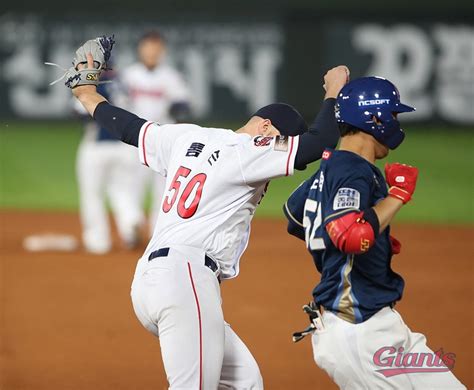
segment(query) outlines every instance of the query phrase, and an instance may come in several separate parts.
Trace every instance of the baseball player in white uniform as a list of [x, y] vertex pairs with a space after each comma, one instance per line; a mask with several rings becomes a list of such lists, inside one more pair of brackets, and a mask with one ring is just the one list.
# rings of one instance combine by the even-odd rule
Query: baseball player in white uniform
[[[142, 169], [140, 165], [136, 160], [136, 154], [133, 148], [119, 141], [103, 128], [93, 121], [79, 102], [75, 100], [75, 110], [84, 120], [84, 134], [78, 149], [76, 163], [76, 169], [79, 192], [79, 200], [82, 231], [82, 240], [85, 250], [94, 254], [104, 254], [110, 251], [112, 244], [108, 211], [105, 198], [109, 200], [119, 235], [124, 246], [129, 249], [136, 247], [140, 239], [140, 228], [145, 220], [136, 188], [140, 187], [141, 181], [136, 169]], [[100, 92], [105, 96], [110, 97], [114, 94], [112, 83], [99, 85]], [[106, 76], [109, 81], [114, 78], [112, 72], [106, 72]]]
[[[139, 116], [161, 124], [175, 123], [189, 117], [190, 111], [190, 95], [187, 85], [179, 72], [164, 61], [166, 47], [162, 35], [156, 29], [145, 33], [140, 39], [138, 45], [138, 57], [139, 61], [124, 69], [120, 74], [120, 84], [125, 94], [122, 98], [123, 102], [118, 105], [123, 107]], [[140, 168], [141, 183], [135, 188], [139, 192], [139, 196], [143, 198], [146, 189], [151, 183], [152, 193], [152, 210], [150, 220], [150, 225], [152, 229], [159, 214], [162, 195], [164, 190], [165, 180], [163, 176], [145, 168]]]
[[[294, 169], [304, 169], [307, 164], [320, 158], [325, 147], [337, 144], [338, 134], [334, 114], [335, 97], [347, 80], [348, 69], [343, 65], [329, 71], [325, 77], [326, 98], [316, 119], [308, 128], [299, 113], [291, 106], [279, 103], [263, 107], [254, 114], [245, 125], [236, 131], [202, 127], [190, 124], [162, 125], [142, 119], [131, 113], [110, 105], [96, 90], [94, 83], [89, 81], [101, 70], [95, 68], [92, 54], [83, 54], [89, 42], [77, 51], [76, 68], [72, 68], [66, 76], [66, 84], [97, 122], [123, 141], [138, 147], [139, 158], [142, 163], [166, 177], [166, 189], [152, 239], [137, 265], [131, 293], [136, 315], [144, 327], [159, 338], [165, 370], [171, 389], [262, 389], [263, 383], [258, 365], [248, 349], [225, 321], [222, 310], [219, 282], [238, 276], [239, 260], [247, 245], [250, 233], [250, 222], [270, 179], [293, 174]], [[95, 40], [102, 48], [111, 46], [105, 37]], [[88, 65], [82, 65], [86, 57]]]

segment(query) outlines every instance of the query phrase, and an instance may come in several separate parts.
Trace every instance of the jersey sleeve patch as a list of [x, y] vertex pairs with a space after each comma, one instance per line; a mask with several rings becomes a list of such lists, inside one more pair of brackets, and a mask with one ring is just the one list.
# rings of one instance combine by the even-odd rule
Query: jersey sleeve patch
[[289, 137], [279, 135], [275, 137], [275, 139], [274, 150], [277, 151], [287, 152], [288, 150]]
[[333, 210], [339, 210], [348, 208], [352, 208], [359, 209], [360, 207], [360, 192], [354, 189], [350, 188], [340, 188], [337, 192], [333, 202]]
[[257, 147], [263, 147], [268, 146], [270, 145], [272, 140], [273, 140], [273, 137], [256, 136], [253, 141], [254, 141], [254, 145]]

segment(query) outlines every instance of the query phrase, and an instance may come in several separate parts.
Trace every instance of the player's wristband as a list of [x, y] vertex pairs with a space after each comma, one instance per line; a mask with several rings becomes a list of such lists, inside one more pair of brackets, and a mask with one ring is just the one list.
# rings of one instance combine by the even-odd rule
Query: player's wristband
[[405, 204], [412, 199], [411, 194], [405, 190], [399, 187], [393, 186], [389, 188], [388, 195], [396, 198], [400, 200]]
[[138, 145], [139, 133], [142, 126], [146, 121], [134, 114], [120, 108], [110, 105], [108, 102], [104, 101], [98, 104], [94, 112], [93, 117], [101, 127], [105, 128], [116, 138], [121, 140], [126, 143], [137, 147]]

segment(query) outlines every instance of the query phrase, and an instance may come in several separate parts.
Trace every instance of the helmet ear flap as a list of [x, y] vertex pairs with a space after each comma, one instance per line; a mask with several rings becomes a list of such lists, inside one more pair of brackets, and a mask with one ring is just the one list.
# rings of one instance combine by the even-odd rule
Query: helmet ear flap
[[396, 149], [403, 141], [405, 137], [405, 133], [403, 131], [400, 127], [400, 123], [397, 119], [393, 119], [385, 122], [384, 126], [383, 137], [384, 141], [383, 143], [391, 149]]
[[378, 141], [386, 146], [392, 150], [397, 148], [401, 144], [405, 137], [405, 133], [403, 131], [400, 127], [399, 121], [395, 119], [391, 119], [377, 125], [376, 124], [375, 130], [372, 134]]

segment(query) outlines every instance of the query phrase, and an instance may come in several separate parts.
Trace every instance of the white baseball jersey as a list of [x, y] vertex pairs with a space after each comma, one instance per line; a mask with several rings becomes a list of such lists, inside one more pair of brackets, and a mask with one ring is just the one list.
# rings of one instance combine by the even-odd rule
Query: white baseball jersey
[[200, 248], [219, 263], [222, 278], [231, 278], [237, 276], [239, 269], [239, 260], [248, 243], [250, 231], [250, 223], [256, 207], [263, 196], [270, 179], [293, 174], [295, 157], [300, 137], [256, 137], [223, 129], [205, 128], [190, 124], [166, 125], [161, 126], [152, 122], [146, 122], [141, 129], [139, 139], [139, 158], [143, 164], [167, 177], [161, 208], [153, 236], [142, 259], [144, 263], [151, 252], [160, 248], [183, 244]]
[[169, 114], [169, 110], [171, 105], [176, 102], [185, 102], [189, 101], [189, 92], [184, 81], [178, 72], [174, 69], [166, 64], [162, 64], [151, 70], [150, 70], [140, 63], [136, 63], [125, 69], [121, 75], [120, 80], [127, 92], [127, 102], [124, 104], [128, 110], [138, 115], [138, 116], [162, 123], [173, 123], [174, 121]]

